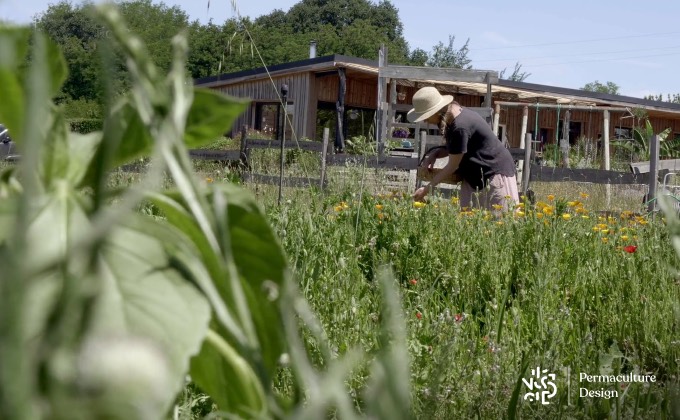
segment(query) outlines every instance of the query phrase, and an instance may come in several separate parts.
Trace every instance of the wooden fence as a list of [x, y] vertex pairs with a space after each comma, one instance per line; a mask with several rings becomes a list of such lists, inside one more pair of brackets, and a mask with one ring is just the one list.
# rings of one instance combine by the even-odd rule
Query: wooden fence
[[[654, 136], [651, 143], [651, 158], [649, 162], [642, 162], [631, 164], [631, 173], [596, 169], [576, 169], [540, 166], [531, 162], [535, 159], [531, 149], [509, 148], [514, 160], [520, 162], [523, 177], [521, 191], [528, 192], [531, 182], [575, 182], [614, 185], [647, 185], [649, 193], [647, 197], [649, 203], [655, 200], [660, 175], [664, 176], [669, 171], [680, 170], [680, 160], [660, 161], [658, 156], [659, 144], [659, 136]], [[432, 171], [418, 170], [419, 163], [424, 153], [427, 142], [427, 135], [423, 132], [420, 139], [420, 153], [405, 154], [408, 156], [391, 156], [385, 155], [365, 156], [328, 153], [328, 129], [324, 130], [323, 142], [301, 141], [284, 144], [285, 149], [294, 148], [319, 153], [321, 161], [319, 178], [308, 178], [288, 177], [284, 174], [283, 185], [294, 187], [304, 187], [316, 185], [323, 189], [327, 184], [327, 175], [326, 170], [328, 166], [342, 166], [354, 164], [360, 166], [398, 171], [417, 171], [417, 181], [428, 181], [437, 173], [437, 169]], [[251, 149], [281, 149], [281, 141], [275, 140], [247, 139], [245, 126], [242, 132], [242, 146], [240, 151], [225, 151], [193, 150], [189, 152], [193, 159], [228, 161], [240, 161], [244, 170], [243, 177], [244, 182], [276, 184], [281, 181], [280, 175], [268, 175], [252, 173], [249, 160]], [[454, 184], [461, 180], [455, 175], [443, 182]], [[651, 210], [655, 204], [648, 204]]]

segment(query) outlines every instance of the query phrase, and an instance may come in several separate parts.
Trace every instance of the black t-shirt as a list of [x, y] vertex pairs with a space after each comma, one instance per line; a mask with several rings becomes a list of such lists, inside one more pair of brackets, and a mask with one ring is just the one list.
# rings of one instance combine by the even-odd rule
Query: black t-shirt
[[473, 188], [482, 189], [493, 175], [500, 174], [506, 176], [515, 176], [515, 164], [511, 154], [493, 132], [488, 123], [478, 114], [468, 109], [462, 108], [461, 112], [447, 128], [445, 133], [447, 147], [449, 154], [464, 154], [456, 173], [461, 175]]

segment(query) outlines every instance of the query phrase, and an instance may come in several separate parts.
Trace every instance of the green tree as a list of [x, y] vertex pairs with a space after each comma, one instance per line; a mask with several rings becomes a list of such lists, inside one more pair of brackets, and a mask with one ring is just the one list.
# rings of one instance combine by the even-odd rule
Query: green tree
[[620, 87], [616, 83], [608, 81], [606, 84], [601, 83], [597, 80], [586, 84], [581, 90], [593, 92], [613, 94], [619, 94]]
[[426, 64], [432, 67], [444, 67], [464, 69], [472, 69], [471, 61], [468, 57], [469, 47], [468, 49], [469, 38], [460, 49], [454, 48], [455, 36], [449, 34], [449, 40], [447, 45], [440, 41], [433, 49]]
[[680, 94], [677, 93], [672, 95], [668, 93], [665, 100], [663, 94], [653, 95], [648, 95], [644, 97], [644, 99], [656, 101], [663, 101], [671, 103], [680, 103]]
[[96, 53], [98, 43], [105, 34], [105, 30], [93, 20], [86, 10], [86, 6], [75, 6], [65, 0], [55, 4], [50, 4], [46, 11], [37, 16], [34, 22], [35, 29], [46, 34], [61, 47], [68, 69], [68, 76], [62, 88], [61, 96], [65, 99], [85, 99], [94, 100], [99, 96], [98, 92], [99, 76], [102, 67]]
[[[34, 26], [37, 30], [46, 34], [62, 48], [69, 72], [60, 95], [64, 100], [95, 100], [102, 101], [102, 76], [104, 69], [113, 74], [112, 92], [117, 94], [127, 91], [129, 84], [125, 63], [120, 52], [115, 50], [110, 54], [104, 68], [101, 53], [102, 41], [111, 35], [94, 16], [92, 3], [87, 2], [75, 6], [70, 1], [63, 0], [58, 3], [49, 5], [46, 11], [35, 17]], [[121, 15], [129, 22], [130, 30], [136, 33], [148, 46], [151, 58], [162, 71], [168, 71], [171, 63], [171, 40], [176, 32], [188, 27], [188, 15], [177, 6], [170, 7], [162, 3], [155, 4], [148, 0], [126, 0], [118, 3]]]
[[518, 62], [516, 62], [513, 72], [509, 77], [504, 77], [507, 69], [503, 69], [499, 74], [499, 78], [513, 81], [517, 81], [521, 82], [527, 79], [531, 74], [526, 72], [521, 71], [522, 65]]

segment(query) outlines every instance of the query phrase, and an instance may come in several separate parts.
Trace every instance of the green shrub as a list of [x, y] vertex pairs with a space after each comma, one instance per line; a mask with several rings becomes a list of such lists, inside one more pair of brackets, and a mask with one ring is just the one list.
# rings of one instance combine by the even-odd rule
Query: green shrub
[[71, 119], [69, 122], [71, 132], [77, 132], [75, 133], [85, 134], [97, 131], [101, 131], [103, 127], [103, 119]]

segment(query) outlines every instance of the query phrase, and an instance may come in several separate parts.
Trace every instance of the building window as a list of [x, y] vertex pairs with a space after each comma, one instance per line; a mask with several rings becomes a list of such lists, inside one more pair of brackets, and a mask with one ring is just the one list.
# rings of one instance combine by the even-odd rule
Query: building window
[[[268, 138], [277, 139], [281, 139], [281, 129], [283, 122], [284, 116], [281, 105], [276, 102], [262, 102], [255, 105], [255, 129], [259, 131]], [[292, 138], [293, 131], [291, 125], [294, 121], [294, 108], [292, 104], [288, 102], [287, 109], [288, 122], [286, 125], [286, 139]]]
[[632, 129], [630, 128], [617, 126], [614, 130], [614, 138], [617, 139], [632, 139]]

